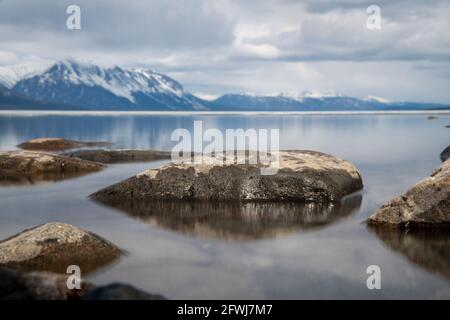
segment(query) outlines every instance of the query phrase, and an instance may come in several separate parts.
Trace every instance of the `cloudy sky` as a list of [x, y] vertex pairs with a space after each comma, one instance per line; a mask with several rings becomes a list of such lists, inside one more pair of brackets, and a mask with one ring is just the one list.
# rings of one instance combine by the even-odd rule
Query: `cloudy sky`
[[[276, 0], [129, 0], [68, 1], [64, 0], [0, 0], [0, 66], [10, 66], [31, 63], [40, 65], [64, 58], [76, 58], [103, 64], [117, 64], [123, 66], [143, 66], [168, 74], [181, 82], [189, 91], [206, 97], [228, 92], [251, 92], [261, 94], [280, 92], [333, 91], [357, 97], [376, 96], [392, 99], [450, 103], [450, 1], [440, 0], [417, 1], [363, 0], [318, 0], [312, 1]], [[75, 3], [81, 7], [81, 30], [67, 30], [66, 25], [66, 7]], [[371, 3], [381, 7], [381, 30], [369, 30], [366, 26], [368, 15], [365, 10]]]

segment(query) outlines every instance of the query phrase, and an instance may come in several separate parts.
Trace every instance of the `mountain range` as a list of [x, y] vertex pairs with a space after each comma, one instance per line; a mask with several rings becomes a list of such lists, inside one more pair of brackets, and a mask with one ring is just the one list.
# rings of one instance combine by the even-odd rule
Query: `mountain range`
[[106, 68], [94, 64], [82, 63], [72, 60], [65, 60], [37, 70], [32, 70], [28, 68], [0, 69], [0, 109], [57, 110], [126, 110], [183, 111], [339, 111], [386, 110], [411, 110], [450, 109], [449, 105], [426, 103], [404, 102], [395, 102], [380, 98], [372, 97], [361, 99], [334, 93], [315, 93], [306, 91], [301, 93], [282, 93], [274, 95], [232, 94], [225, 94], [212, 101], [199, 98], [185, 90], [179, 82], [163, 74], [140, 68], [122, 68], [118, 66]]

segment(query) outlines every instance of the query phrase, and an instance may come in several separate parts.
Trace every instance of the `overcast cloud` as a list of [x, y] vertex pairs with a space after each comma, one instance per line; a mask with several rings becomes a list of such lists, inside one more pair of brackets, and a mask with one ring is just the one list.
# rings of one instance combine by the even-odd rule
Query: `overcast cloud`
[[[104, 64], [116, 64], [124, 66], [144, 66], [170, 75], [184, 84], [189, 91], [206, 96], [212, 96], [227, 92], [273, 93], [283, 91], [335, 91], [358, 97], [373, 95], [390, 99], [438, 102], [450, 102], [450, 0], [409, 1], [321, 0], [317, 1], [271, 0], [169, 0], [135, 1], [105, 0], [96, 1], [0, 0], [0, 66], [16, 65], [29, 61], [40, 63], [72, 57]], [[71, 4], [80, 5], [82, 12], [82, 29], [73, 31], [66, 28], [66, 7]], [[366, 25], [367, 16], [366, 9], [371, 3], [381, 6], [382, 30], [367, 30]]]

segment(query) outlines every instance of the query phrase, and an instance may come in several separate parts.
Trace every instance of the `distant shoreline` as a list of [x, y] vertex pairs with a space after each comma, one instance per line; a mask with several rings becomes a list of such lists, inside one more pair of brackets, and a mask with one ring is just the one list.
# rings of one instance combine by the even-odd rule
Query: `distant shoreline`
[[84, 116], [115, 116], [130, 115], [135, 116], [144, 115], [181, 116], [179, 115], [196, 116], [227, 116], [231, 115], [254, 116], [265, 116], [304, 115], [422, 115], [432, 115], [446, 115], [450, 114], [450, 110], [422, 110], [374, 111], [103, 111], [81, 110], [74, 111], [66, 110], [0, 110], [0, 115], [21, 116], [42, 116], [51, 115]]

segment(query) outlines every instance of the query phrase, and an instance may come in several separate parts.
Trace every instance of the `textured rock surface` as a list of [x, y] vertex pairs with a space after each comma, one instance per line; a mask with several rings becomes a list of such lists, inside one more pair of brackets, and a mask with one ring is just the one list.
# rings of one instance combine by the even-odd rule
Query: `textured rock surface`
[[62, 273], [66, 273], [68, 265], [78, 265], [84, 274], [110, 263], [119, 257], [121, 252], [116, 246], [94, 234], [64, 223], [49, 223], [27, 230], [1, 242], [0, 243], [0, 265], [23, 271], [52, 271]]
[[21, 273], [4, 267], [0, 267], [0, 300], [57, 300], [80, 299], [85, 293], [87, 289], [93, 286], [89, 283], [81, 280], [80, 289], [70, 290], [67, 287], [67, 283], [68, 275], [64, 275], [47, 272], [43, 272]]
[[85, 300], [166, 300], [163, 296], [155, 294], [151, 294], [136, 288], [130, 285], [118, 283], [114, 283], [112, 284], [100, 287], [94, 287], [87, 291], [83, 298]]
[[108, 142], [85, 142], [72, 140], [68, 140], [61, 138], [39, 138], [37, 139], [33, 139], [22, 143], [17, 146], [18, 147], [25, 150], [44, 151], [62, 151], [70, 149], [80, 148], [87, 147], [105, 147], [113, 145]]
[[113, 163], [128, 162], [149, 161], [163, 159], [170, 159], [171, 155], [170, 152], [157, 151], [149, 150], [81, 150], [77, 151], [71, 152], [64, 154], [71, 157], [76, 157], [81, 159], [103, 163]]
[[408, 223], [420, 225], [441, 225], [450, 223], [450, 160], [447, 160], [429, 177], [422, 180], [410, 189], [403, 195], [387, 202], [372, 215], [368, 220], [368, 224], [380, 224], [403, 225]]
[[450, 146], [449, 146], [441, 152], [440, 157], [441, 161], [443, 161], [443, 162], [450, 158]]
[[5, 183], [31, 183], [39, 181], [54, 180], [58, 180], [97, 171], [103, 169], [104, 165], [94, 162], [47, 153], [26, 151], [11, 151], [7, 152], [0, 152], [0, 182]]
[[124, 198], [131, 199], [188, 199], [211, 200], [250, 200], [257, 201], [262, 200], [279, 201], [283, 200], [296, 201], [337, 201], [345, 195], [361, 189], [363, 186], [360, 174], [355, 166], [349, 162], [323, 153], [311, 151], [281, 151], [280, 156], [280, 167], [277, 173], [273, 175], [261, 175], [260, 166], [249, 164], [238, 164], [224, 165], [222, 161], [206, 155], [202, 164], [169, 164], [160, 168], [148, 170], [128, 179], [94, 193], [92, 197], [106, 202], [110, 199]]

